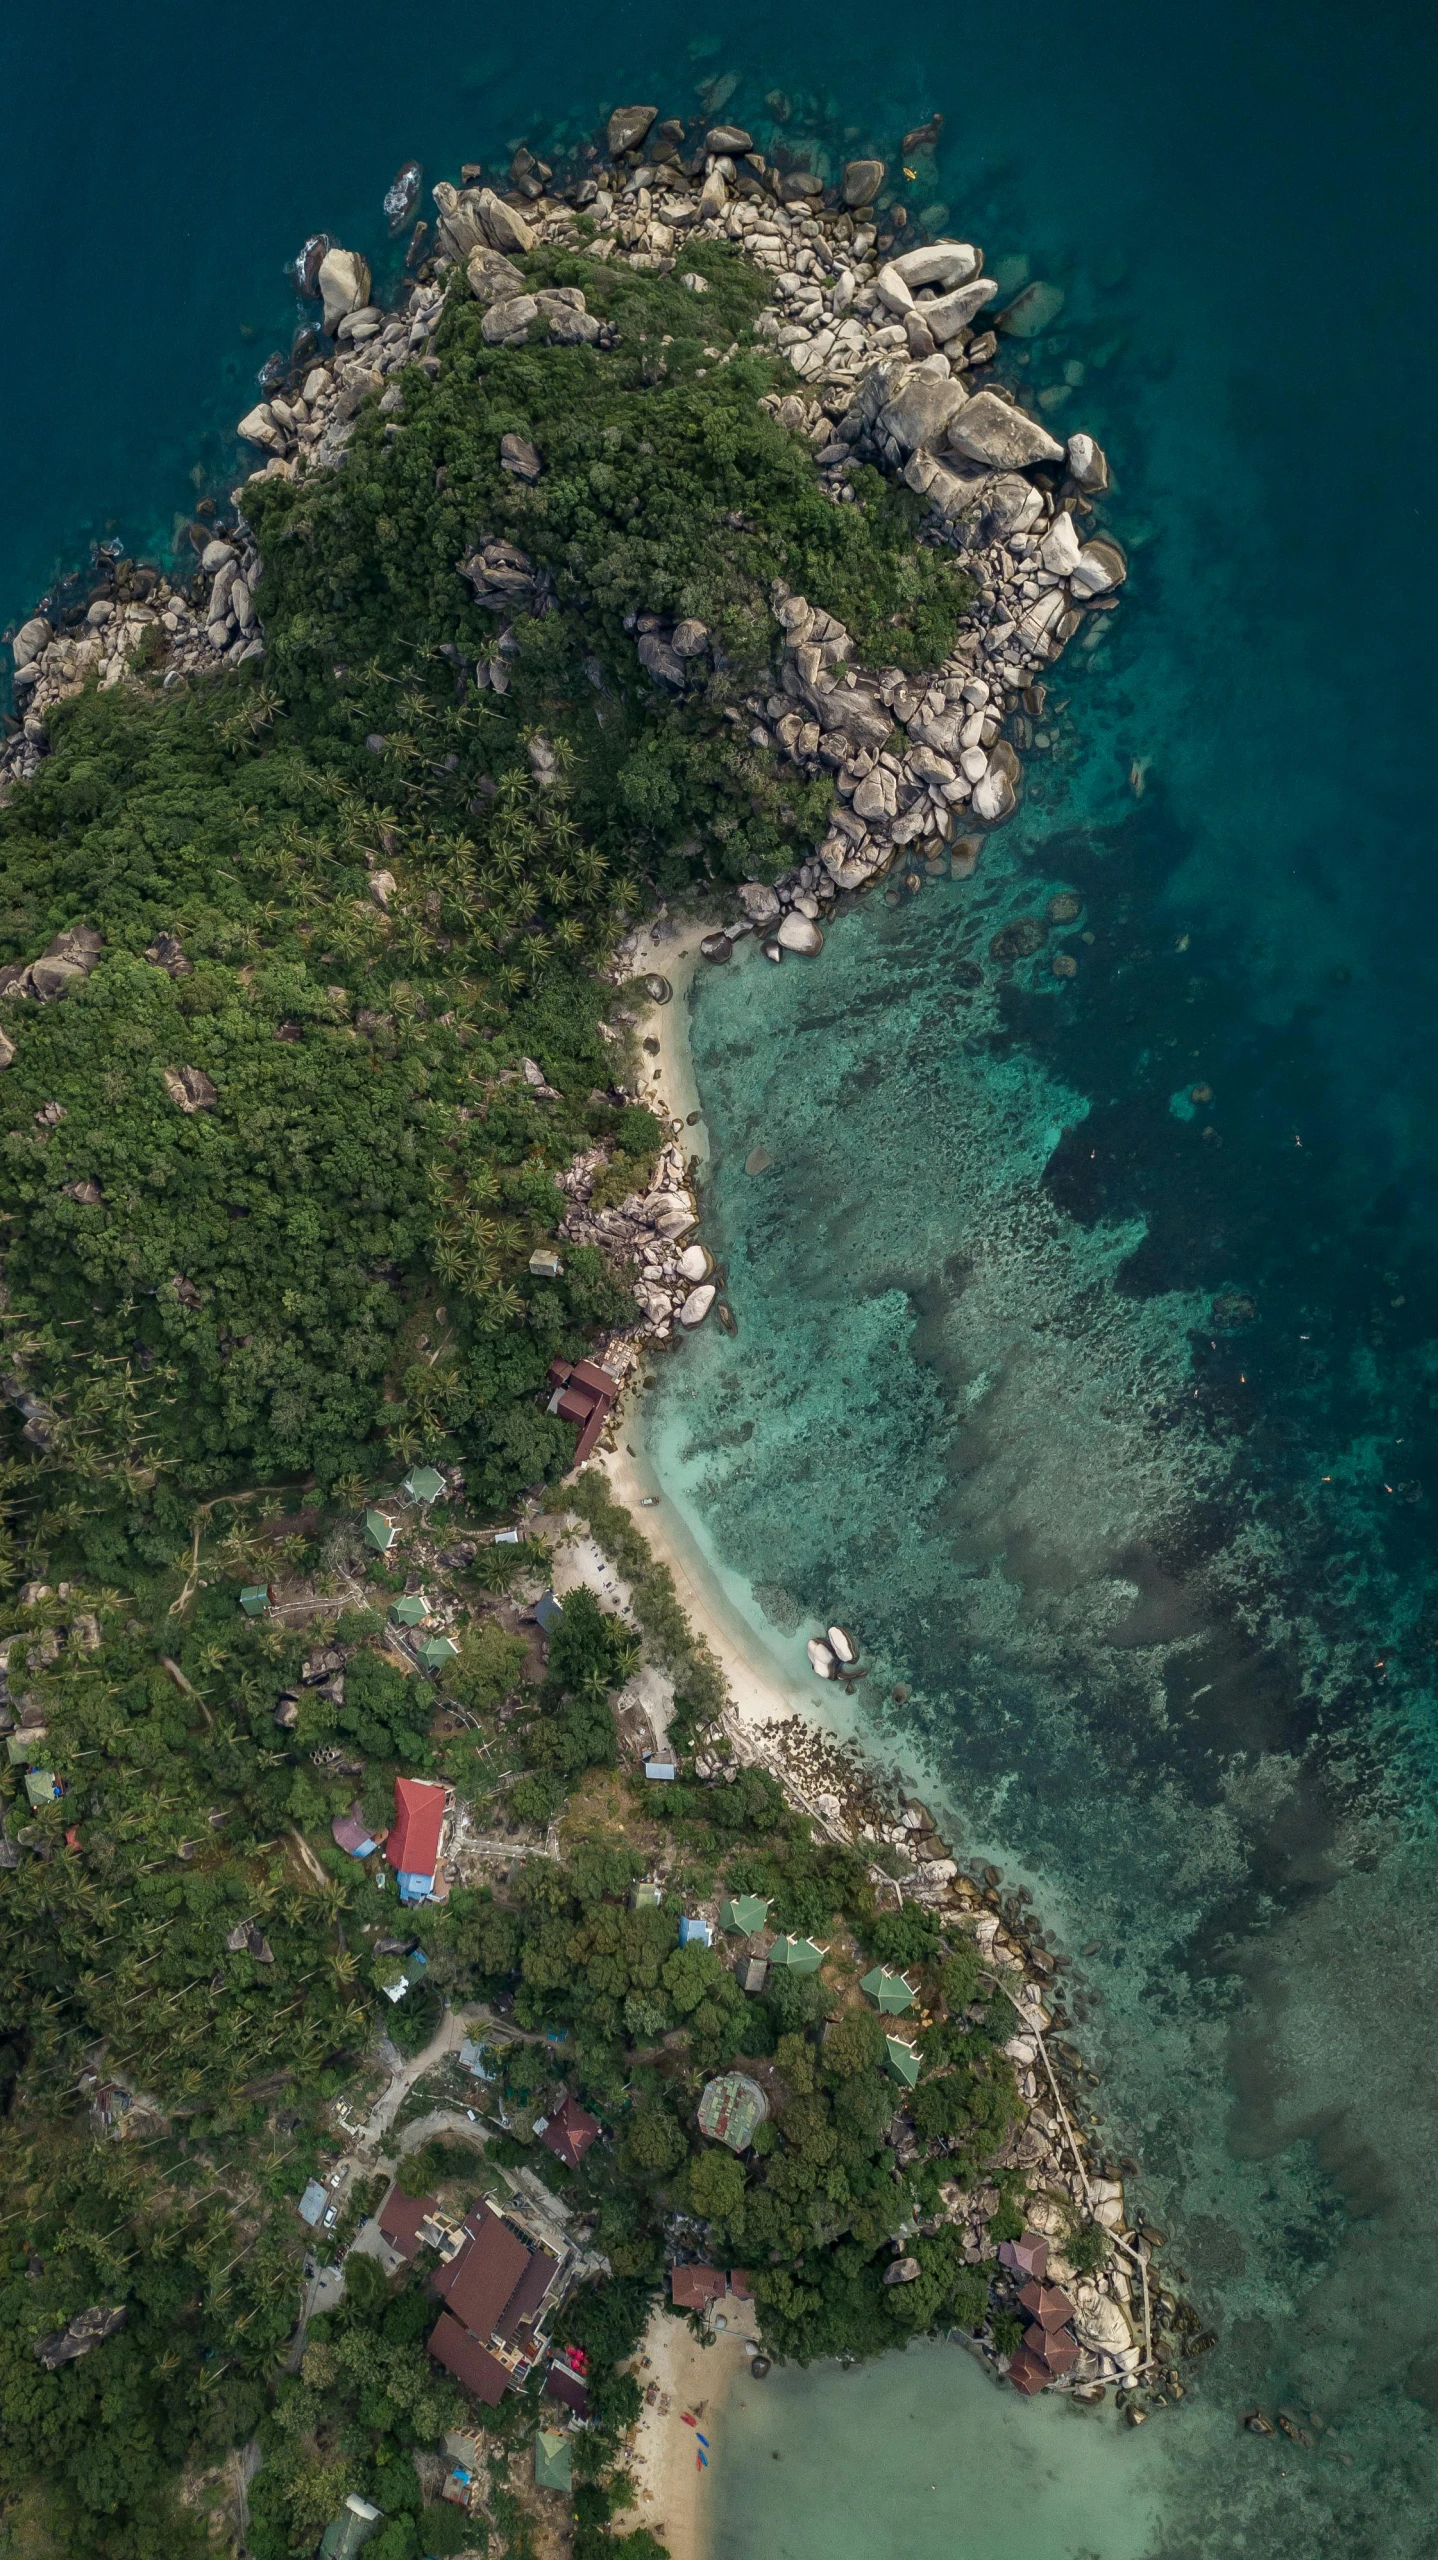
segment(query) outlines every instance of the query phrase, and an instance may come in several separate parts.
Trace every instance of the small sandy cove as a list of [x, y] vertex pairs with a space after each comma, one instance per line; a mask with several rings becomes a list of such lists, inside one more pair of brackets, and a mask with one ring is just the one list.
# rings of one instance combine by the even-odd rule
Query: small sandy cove
[[[663, 2540], [673, 2560], [706, 2560], [711, 2538], [711, 2510], [716, 2474], [724, 2461], [724, 2406], [738, 2378], [747, 2376], [753, 2345], [733, 2332], [716, 2334], [712, 2344], [701, 2345], [685, 2320], [660, 2307], [652, 2316], [634, 2371], [647, 2400], [634, 2440], [630, 2466], [637, 2504], [620, 2523], [643, 2524]], [[708, 2470], [699, 2465], [699, 2431], [707, 2438]]]

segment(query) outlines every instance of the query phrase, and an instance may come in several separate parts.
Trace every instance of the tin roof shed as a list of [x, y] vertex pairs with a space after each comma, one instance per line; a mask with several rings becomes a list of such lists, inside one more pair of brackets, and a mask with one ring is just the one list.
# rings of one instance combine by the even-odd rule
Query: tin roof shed
[[763, 2088], [747, 2074], [731, 2071], [707, 2083], [698, 2107], [698, 2121], [702, 2132], [740, 2154], [749, 2147], [759, 2126], [769, 2115], [769, 2103]]
[[564, 2436], [542, 2429], [536, 2437], [534, 2451], [534, 2475], [536, 2487], [567, 2495], [572, 2489], [572, 2470], [569, 2446]]

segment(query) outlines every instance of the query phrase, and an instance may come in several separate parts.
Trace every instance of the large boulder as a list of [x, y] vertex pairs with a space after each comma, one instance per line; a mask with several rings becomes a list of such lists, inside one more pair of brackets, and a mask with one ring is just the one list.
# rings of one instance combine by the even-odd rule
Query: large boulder
[[629, 105], [615, 109], [609, 118], [606, 137], [608, 151], [611, 158], [616, 158], [633, 149], [643, 140], [658, 116], [657, 106]]
[[878, 195], [886, 173], [884, 160], [867, 158], [848, 162], [842, 171], [841, 186], [842, 202], [848, 210], [858, 210], [870, 205]]
[[1098, 539], [1083, 547], [1070, 576], [1071, 591], [1079, 598], [1106, 593], [1124, 582], [1127, 572], [1125, 557], [1118, 545], [1107, 539]]
[[963, 285], [978, 275], [982, 262], [982, 255], [978, 248], [968, 243], [943, 240], [905, 252], [891, 262], [895, 272], [914, 293], [926, 285], [948, 291]]
[[750, 152], [754, 148], [752, 135], [743, 127], [731, 124], [721, 124], [711, 128], [706, 135], [703, 148], [707, 154], [737, 158]]
[[817, 956], [823, 947], [823, 936], [818, 924], [792, 910], [785, 915], [777, 930], [776, 940], [783, 949], [802, 956]]
[[471, 250], [466, 261], [466, 274], [470, 290], [476, 300], [486, 307], [496, 302], [516, 297], [526, 290], [525, 281], [520, 271], [501, 253], [482, 243]]
[[536, 298], [540, 314], [545, 320], [550, 341], [561, 344], [594, 344], [600, 336], [601, 325], [598, 319], [587, 312], [582, 292], [574, 287], [540, 291]]
[[876, 281], [879, 299], [890, 312], [902, 315], [913, 309], [913, 295], [908, 284], [892, 262], [880, 268]]
[[54, 636], [51, 624], [45, 617], [37, 615], [27, 620], [15, 634], [11, 647], [16, 670], [28, 665], [39, 656]]
[[667, 640], [658, 631], [646, 633], [639, 638], [637, 649], [640, 663], [654, 679], [680, 689], [686, 682], [685, 664]]
[[929, 303], [916, 305], [918, 315], [936, 341], [947, 342], [968, 326], [978, 311], [999, 291], [994, 279], [980, 277]]
[[163, 1071], [163, 1080], [168, 1097], [184, 1113], [191, 1115], [201, 1110], [213, 1108], [218, 1100], [218, 1093], [213, 1081], [201, 1070], [187, 1064], [179, 1069], [167, 1068]]
[[526, 254], [534, 248], [535, 233], [520, 213], [488, 188], [479, 190], [474, 200], [474, 209], [483, 236], [490, 246], [502, 253]]
[[368, 263], [360, 253], [332, 246], [319, 264], [317, 280], [323, 303], [323, 324], [326, 332], [333, 336], [343, 317], [368, 305], [371, 298], [371, 273]]
[[880, 414], [877, 424], [881, 433], [888, 436], [904, 455], [941, 446], [951, 423], [967, 400], [963, 385], [953, 379], [916, 369]]
[[705, 1282], [690, 1291], [678, 1311], [678, 1321], [688, 1329], [701, 1323], [713, 1304], [717, 1293], [715, 1285], [711, 1282]]
[[464, 264], [473, 250], [489, 245], [477, 212], [477, 191], [473, 189], [457, 190], [450, 182], [440, 181], [431, 191], [438, 219], [438, 250], [458, 264]]
[[528, 483], [537, 482], [542, 475], [543, 463], [538, 450], [530, 440], [516, 433], [511, 432], [501, 436], [500, 453], [501, 468], [514, 477]]
[[1068, 577], [1077, 565], [1081, 548], [1073, 516], [1065, 511], [1057, 516], [1041, 542], [1039, 554], [1044, 569], [1055, 576]]
[[761, 883], [748, 882], [741, 885], [738, 892], [740, 902], [748, 919], [757, 926], [769, 924], [780, 914], [780, 902], [773, 888]]
[[282, 453], [286, 437], [268, 402], [260, 402], [238, 424], [236, 432], [240, 439], [273, 453]]
[[1043, 463], [1064, 461], [1066, 449], [1025, 413], [991, 390], [977, 392], [957, 415], [949, 430], [948, 445], [962, 456], [1001, 471], [1019, 470]]
[[539, 316], [539, 304], [535, 296], [527, 293], [494, 303], [485, 311], [481, 326], [482, 335], [486, 343], [494, 345], [516, 345], [524, 342], [529, 328]]
[[1089, 494], [1100, 494], [1109, 486], [1109, 473], [1105, 454], [1094, 438], [1085, 433], [1077, 433], [1069, 437], [1067, 449], [1070, 474], [1082, 490]]

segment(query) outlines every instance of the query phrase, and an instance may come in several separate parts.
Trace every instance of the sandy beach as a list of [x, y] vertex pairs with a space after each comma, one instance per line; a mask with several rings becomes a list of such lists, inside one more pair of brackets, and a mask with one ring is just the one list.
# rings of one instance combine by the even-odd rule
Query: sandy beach
[[[647, 2400], [633, 2443], [632, 2471], [637, 2503], [629, 2516], [662, 2537], [673, 2560], [704, 2560], [709, 2548], [714, 2475], [724, 2458], [724, 2407], [740, 2380], [749, 2380], [750, 2341], [734, 2333], [716, 2334], [711, 2344], [700, 2344], [687, 2323], [662, 2307], [655, 2312], [643, 2340], [636, 2374]], [[709, 2469], [699, 2465], [698, 2431], [707, 2439]]]

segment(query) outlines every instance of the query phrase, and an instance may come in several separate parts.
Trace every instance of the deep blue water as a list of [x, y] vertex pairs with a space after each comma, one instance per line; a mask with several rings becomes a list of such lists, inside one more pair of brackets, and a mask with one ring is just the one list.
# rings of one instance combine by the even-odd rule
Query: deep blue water
[[[1093, 1970], [1116, 2146], [1142, 2149], [1146, 2179], [1224, 2342], [1163, 2526], [1163, 2555], [1430, 2550], [1438, 2355], [1427, 2006], [1438, 1960], [1432, 1841], [1438, 1392], [1429, 620], [1433, 32], [1429, 13], [1053, 6], [900, 20], [859, 9], [549, 11], [542, 22], [362, 1], [328, 22], [273, 6], [115, 13], [84, 4], [0, 28], [0, 215], [14, 307], [0, 420], [0, 620], [15, 620], [96, 535], [151, 550], [227, 466], [258, 365], [300, 318], [281, 268], [312, 228], [382, 253], [381, 193], [406, 156], [436, 176], [589, 126], [626, 95], [682, 110], [705, 78], [741, 75], [724, 111], [764, 127], [766, 92], [789, 92], [793, 133], [880, 147], [937, 107], [948, 123], [914, 195], [947, 203], [953, 229], [1063, 285], [1067, 306], [1032, 358], [1039, 383], [1085, 368], [1058, 416], [1106, 443], [1133, 576], [1104, 647], [1062, 669], [1059, 755], [1032, 767], [1023, 812], [972, 883], [851, 919], [812, 974], [737, 971], [700, 989], [694, 1032], [740, 1336], [677, 1363], [664, 1431], [699, 1518], [727, 1562], [818, 1610], [838, 1583], [857, 1598], [967, 1821], [1105, 1947]], [[1232, 2416], [1247, 2392], [1302, 2395], [1349, 2428], [1355, 2463], [1229, 2475]], [[1060, 989], [1040, 962], [1003, 977], [986, 957], [995, 924], [1063, 884], [1084, 897], [1078, 976]], [[838, 1344], [850, 1366], [844, 1428], [765, 1361]], [[739, 1172], [757, 1129], [779, 1162], [762, 1196]], [[757, 1422], [743, 1463], [714, 1453], [724, 1420]], [[966, 1006], [953, 961], [973, 957], [986, 981]], [[1251, 1321], [1213, 1321], [1221, 1297], [1251, 1297]]]

